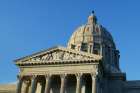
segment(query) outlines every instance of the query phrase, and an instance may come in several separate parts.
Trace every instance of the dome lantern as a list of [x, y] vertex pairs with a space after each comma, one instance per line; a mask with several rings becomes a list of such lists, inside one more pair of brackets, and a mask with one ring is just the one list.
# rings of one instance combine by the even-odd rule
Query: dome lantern
[[93, 10], [91, 14], [88, 18], [88, 24], [97, 24], [97, 18]]

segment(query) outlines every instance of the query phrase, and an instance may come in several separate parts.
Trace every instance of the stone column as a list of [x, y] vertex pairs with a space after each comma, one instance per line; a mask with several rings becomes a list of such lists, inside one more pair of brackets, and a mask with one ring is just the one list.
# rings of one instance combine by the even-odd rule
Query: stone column
[[97, 82], [97, 77], [94, 75], [92, 75], [92, 93], [97, 93], [97, 83], [96, 80]]
[[41, 93], [44, 93], [45, 91], [45, 82], [42, 82], [40, 83], [41, 87]]
[[37, 80], [36, 79], [37, 76], [33, 76], [31, 82], [31, 93], [35, 93], [36, 91]]
[[86, 91], [86, 85], [84, 80], [82, 80], [81, 93], [86, 93], [85, 89]]
[[66, 79], [65, 80], [66, 75], [61, 75], [61, 84], [60, 93], [65, 93], [65, 89], [66, 85], [65, 86], [66, 81], [65, 83]]
[[28, 93], [29, 89], [29, 84], [31, 83], [27, 80], [25, 81], [24, 82], [24, 90], [23, 88], [24, 93]]
[[21, 76], [18, 76], [18, 81], [17, 86], [16, 93], [21, 93], [22, 87], [22, 85], [23, 81]]
[[50, 93], [50, 76], [48, 75], [44, 76], [46, 77], [46, 81], [45, 88], [45, 93]]
[[81, 74], [77, 74], [76, 76], [77, 80], [76, 89], [76, 93], [81, 93], [81, 77], [82, 75]]
[[117, 66], [118, 70], [119, 68], [119, 57], [120, 59], [119, 51], [117, 49], [115, 52], [116, 58], [115, 59]]
[[110, 62], [112, 66], [113, 60], [113, 50], [110, 46]]
[[103, 53], [103, 48], [101, 44], [100, 45], [100, 54], [102, 57]]
[[29, 93], [30, 83], [32, 82], [28, 81], [27, 84], [27, 86], [26, 93]]

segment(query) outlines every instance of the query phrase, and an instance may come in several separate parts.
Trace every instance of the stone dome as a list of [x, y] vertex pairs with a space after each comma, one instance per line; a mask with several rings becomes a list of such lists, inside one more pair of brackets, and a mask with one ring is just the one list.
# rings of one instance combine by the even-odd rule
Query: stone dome
[[86, 24], [79, 27], [75, 30], [70, 39], [68, 43], [68, 46], [66, 46], [70, 49], [76, 50], [77, 51], [81, 51], [98, 55], [100, 55], [102, 56], [102, 60], [104, 67], [105, 68], [107, 72], [111, 72], [115, 73], [116, 72], [120, 72], [119, 63], [119, 59], [120, 55], [119, 54], [119, 50], [116, 50], [116, 47], [113, 39], [111, 34], [107, 31], [105, 27], [102, 26], [97, 23], [97, 19], [94, 13], [92, 13], [88, 18], [88, 22]]
[[111, 35], [105, 28], [98, 24], [97, 23], [97, 19], [94, 13], [92, 13], [88, 18], [88, 22], [86, 24], [79, 27], [74, 32], [71, 37], [68, 43], [68, 48], [73, 49], [80, 51], [82, 51], [90, 53], [98, 54], [102, 54], [102, 46], [105, 46], [110, 47], [115, 49], [115, 45], [113, 39]]

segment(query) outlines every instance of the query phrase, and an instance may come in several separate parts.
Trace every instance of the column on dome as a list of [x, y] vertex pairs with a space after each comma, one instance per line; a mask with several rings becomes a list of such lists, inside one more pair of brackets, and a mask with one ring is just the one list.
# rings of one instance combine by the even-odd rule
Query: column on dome
[[110, 57], [109, 55], [110, 60], [110, 64], [112, 64], [112, 49], [113, 48], [109, 47]]
[[111, 55], [112, 59], [112, 63], [114, 64], [114, 49], [112, 47], [111, 49], [112, 55], [111, 53], [112, 57]]
[[91, 44], [87, 47], [89, 47], [88, 50], [89, 53], [93, 53], [93, 45]]
[[103, 47], [101, 43], [100, 45], [100, 54], [102, 57], [103, 53]]
[[120, 55], [119, 54], [119, 50], [116, 50], [115, 53], [115, 58], [116, 56], [115, 60], [117, 65], [118, 70], [119, 68], [119, 61]]

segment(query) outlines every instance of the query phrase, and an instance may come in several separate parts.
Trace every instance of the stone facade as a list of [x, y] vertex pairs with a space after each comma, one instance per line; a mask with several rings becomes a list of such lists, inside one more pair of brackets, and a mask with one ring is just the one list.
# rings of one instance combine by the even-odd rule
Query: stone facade
[[77, 92], [76, 93], [81, 93], [81, 89], [83, 86], [83, 91], [87, 91], [89, 90], [85, 89], [87, 83], [90, 82], [94, 87], [89, 86], [90, 90], [88, 91], [97, 91], [95, 90], [96, 86], [96, 82], [95, 84], [97, 74], [101, 74], [99, 70], [99, 68], [101, 60], [102, 57], [98, 55], [90, 54], [78, 51], [76, 51], [62, 47], [55, 47], [35, 54], [27, 57], [16, 60], [16, 63], [19, 67], [20, 65], [20, 72], [18, 76], [19, 80], [17, 91], [17, 93], [22, 93], [20, 92], [27, 93], [36, 93], [35, 91], [39, 91], [37, 93], [65, 93], [65, 91], [70, 91], [66, 93], [74, 93], [76, 90]]
[[126, 78], [126, 74], [122, 72], [121, 71], [119, 67], [119, 56], [120, 58], [119, 51], [116, 47], [113, 39], [110, 33], [102, 26], [97, 23], [97, 19], [95, 15], [96, 14], [91, 14], [88, 18], [88, 22], [84, 25], [80, 26], [73, 34], [69, 40], [67, 48], [58, 46], [59, 47], [54, 47], [22, 58], [15, 60], [15, 64], [19, 67], [20, 71], [18, 75], [18, 81], [16, 93], [140, 93], [140, 81], [127, 81]]

